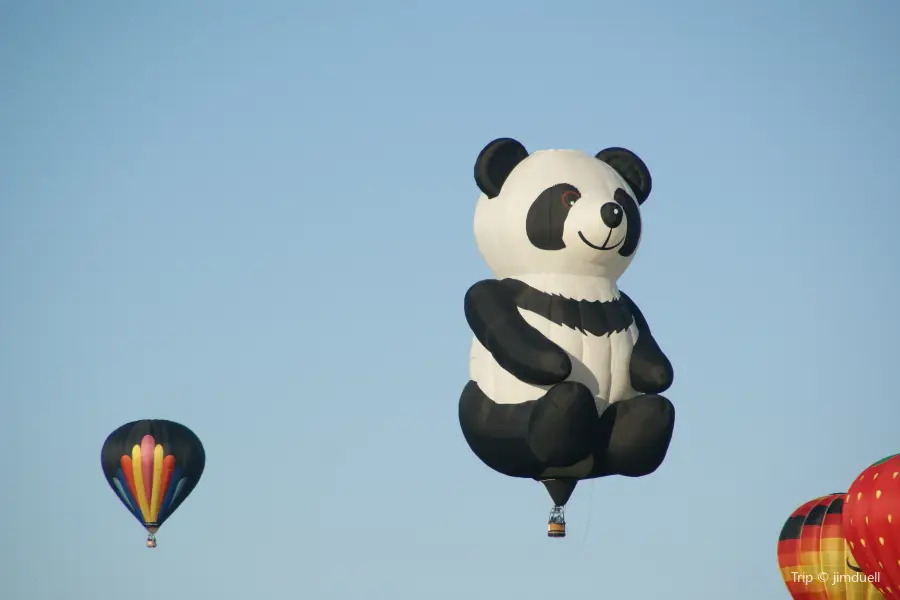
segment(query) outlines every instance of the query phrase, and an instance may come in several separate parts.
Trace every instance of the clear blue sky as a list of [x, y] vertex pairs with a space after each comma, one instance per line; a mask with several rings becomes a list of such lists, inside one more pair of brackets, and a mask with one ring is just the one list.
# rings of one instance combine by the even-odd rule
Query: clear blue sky
[[[848, 487], [861, 468], [900, 449], [896, 389], [900, 252], [897, 247], [900, 107], [900, 4], [886, 0], [858, 2], [543, 2], [521, 1], [427, 3], [173, 2], [133, 3], [56, 1], [0, 3], [0, 512], [0, 577], [11, 600], [198, 598], [445, 599], [647, 598], [756, 600], [788, 597], [776, 568], [775, 545], [783, 520], [803, 501]], [[461, 304], [468, 285], [490, 275], [474, 246], [472, 165], [482, 145], [501, 135], [516, 137], [531, 149], [629, 147], [648, 162], [656, 184], [644, 211], [643, 245], [620, 286], [638, 301], [677, 372], [669, 396], [678, 409], [675, 436], [665, 465], [646, 479], [611, 478], [580, 486], [567, 511], [571, 536], [561, 542], [545, 538], [549, 498], [540, 484], [496, 475], [472, 456], [459, 431], [456, 402], [468, 376], [469, 333]], [[158, 550], [146, 550], [141, 530], [104, 482], [98, 458], [106, 434], [126, 421], [144, 417], [176, 419], [194, 429], [206, 445], [208, 466], [197, 489], [160, 532]]]

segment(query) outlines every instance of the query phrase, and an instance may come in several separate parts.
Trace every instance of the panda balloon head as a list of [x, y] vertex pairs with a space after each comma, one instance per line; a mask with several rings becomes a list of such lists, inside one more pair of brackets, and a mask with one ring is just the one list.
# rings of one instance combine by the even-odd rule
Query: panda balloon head
[[640, 207], [650, 194], [652, 182], [648, 168], [636, 154], [623, 148], [607, 148], [593, 156], [574, 150], [542, 150], [529, 154], [520, 142], [508, 137], [491, 141], [479, 154], [475, 167], [475, 180], [482, 193], [478, 201], [475, 216], [475, 236], [480, 252], [496, 277], [501, 278], [540, 273], [596, 277], [615, 282], [625, 271], [633, 259], [641, 238]]

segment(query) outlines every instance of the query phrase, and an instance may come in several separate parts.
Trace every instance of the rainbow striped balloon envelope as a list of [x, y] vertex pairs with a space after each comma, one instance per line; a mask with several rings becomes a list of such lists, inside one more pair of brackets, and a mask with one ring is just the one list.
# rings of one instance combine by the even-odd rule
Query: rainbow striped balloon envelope
[[190, 494], [200, 479], [205, 466], [205, 451], [199, 439], [189, 428], [176, 422], [164, 420], [139, 420], [122, 425], [108, 436], [101, 450], [101, 464], [107, 481], [121, 502], [148, 532], [147, 547], [156, 548], [156, 532]]
[[845, 493], [836, 493], [820, 497], [805, 503], [795, 510], [786, 521], [780, 534], [777, 547], [778, 562], [782, 577], [792, 597], [796, 600], [884, 600], [884, 596], [873, 586], [871, 579], [865, 575], [854, 561], [850, 548], [845, 540], [842, 522], [842, 514]]

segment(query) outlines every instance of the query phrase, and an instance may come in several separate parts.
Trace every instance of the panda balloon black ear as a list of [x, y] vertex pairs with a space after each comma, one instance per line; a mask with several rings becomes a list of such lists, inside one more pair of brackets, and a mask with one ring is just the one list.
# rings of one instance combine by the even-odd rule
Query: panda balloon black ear
[[507, 138], [500, 138], [491, 142], [482, 149], [475, 163], [474, 172], [475, 180], [480, 190], [491, 199], [498, 196], [505, 181], [514, 168], [528, 156], [528, 152], [522, 144], [515, 139]]
[[650, 194], [652, 186], [652, 179], [648, 167], [636, 154], [624, 148], [612, 147], [598, 152], [595, 157], [606, 163], [619, 173], [628, 184], [636, 196], [637, 204], [643, 204]]

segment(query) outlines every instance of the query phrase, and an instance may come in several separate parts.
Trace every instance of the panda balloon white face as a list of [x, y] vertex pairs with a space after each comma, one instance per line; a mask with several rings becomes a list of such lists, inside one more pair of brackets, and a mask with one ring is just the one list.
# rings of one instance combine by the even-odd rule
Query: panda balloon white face
[[[532, 244], [537, 248], [561, 253], [559, 258], [566, 262], [580, 262], [598, 267], [596, 274], [617, 278], [629, 265], [639, 243], [641, 223], [636, 201], [621, 187], [610, 193], [606, 190], [586, 192], [570, 184], [558, 184], [545, 191], [546, 197], [532, 204], [526, 223], [526, 231]], [[547, 210], [542, 204], [555, 202], [560, 205], [559, 214], [547, 219]], [[554, 206], [549, 213], [557, 212]]]
[[638, 247], [641, 235], [640, 205], [649, 194], [651, 182], [649, 172], [643, 162], [630, 151], [619, 148], [606, 149], [593, 157], [581, 152], [566, 150], [545, 150], [530, 154], [515, 140], [502, 139], [491, 143], [482, 152], [476, 164], [476, 180], [483, 193], [476, 208], [475, 223], [476, 240], [484, 258], [497, 277], [512, 277], [530, 274], [549, 273], [600, 278], [613, 282], [627, 269]]

